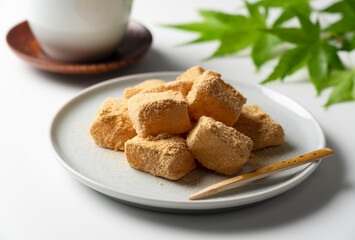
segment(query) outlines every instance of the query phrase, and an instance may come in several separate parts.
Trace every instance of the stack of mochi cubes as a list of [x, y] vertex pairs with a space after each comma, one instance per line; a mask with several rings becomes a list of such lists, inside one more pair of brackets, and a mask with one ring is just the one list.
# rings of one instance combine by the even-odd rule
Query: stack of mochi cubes
[[172, 180], [180, 179], [197, 166], [195, 159], [203, 166], [218, 173], [232, 175], [238, 172], [247, 161], [252, 151], [267, 147], [281, 144], [284, 140], [284, 132], [281, 126], [256, 105], [244, 106], [247, 99], [231, 85], [223, 81], [220, 74], [212, 70], [205, 70], [198, 65], [189, 69], [178, 77], [176, 81], [167, 82], [157, 79], [149, 79], [133, 87], [125, 89], [123, 99], [117, 98], [108, 98], [98, 110], [90, 130], [92, 136], [95, 142], [101, 147], [117, 150], [124, 150], [127, 161], [131, 167], [154, 175]]

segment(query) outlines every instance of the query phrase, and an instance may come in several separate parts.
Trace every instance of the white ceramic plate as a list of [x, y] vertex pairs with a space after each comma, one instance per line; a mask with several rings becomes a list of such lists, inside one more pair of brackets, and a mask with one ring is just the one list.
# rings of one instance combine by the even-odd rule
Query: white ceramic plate
[[[113, 79], [93, 86], [84, 91], [64, 105], [56, 115], [53, 120], [50, 131], [50, 139], [51, 147], [56, 158], [77, 180], [94, 189], [113, 198], [132, 205], [146, 208], [174, 212], [193, 212], [212, 211], [243, 206], [254, 203], [273, 197], [286, 191], [297, 185], [307, 178], [316, 168], [320, 162], [315, 162], [268, 177], [248, 184], [215, 198], [193, 201], [188, 200], [188, 196], [207, 186], [227, 178], [203, 169], [195, 169], [179, 181], [172, 181], [152, 176], [129, 167], [123, 153], [101, 148], [94, 143], [89, 132], [89, 128], [97, 110], [107, 97], [123, 97], [124, 89], [147, 79], [162, 79], [166, 81], [173, 81], [180, 73], [178, 72], [162, 72], [158, 73], [139, 74]], [[325, 140], [324, 135], [319, 125], [312, 115], [301, 106], [286, 96], [266, 88], [227, 80], [248, 98], [247, 104], [257, 104], [283, 126], [286, 136], [285, 143], [280, 146], [261, 150], [255, 153], [255, 158], [242, 170], [244, 172], [318, 149], [325, 147]]]

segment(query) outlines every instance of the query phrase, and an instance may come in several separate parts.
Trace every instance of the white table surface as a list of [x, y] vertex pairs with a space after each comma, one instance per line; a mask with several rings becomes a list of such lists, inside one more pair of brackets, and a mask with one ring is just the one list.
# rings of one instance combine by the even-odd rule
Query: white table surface
[[205, 67], [221, 72], [225, 78], [257, 84], [270, 72], [268, 66], [257, 74], [250, 58], [222, 58], [204, 62], [200, 60], [210, 55], [217, 44], [211, 43], [177, 48], [173, 46], [191, 39], [194, 35], [160, 27], [161, 23], [175, 23], [198, 19], [196, 9], [208, 8], [232, 11], [240, 2], [233, 0], [213, 1], [193, 0], [168, 1], [158, 0], [135, 0], [131, 17], [143, 23], [152, 31], [154, 42], [151, 50], [141, 61], [125, 69], [104, 74], [85, 76], [71, 76], [48, 73], [32, 68], [12, 53], [5, 41], [6, 34], [11, 27], [26, 19], [26, 0], [18, 1], [2, 1], [0, 3], [0, 114], [0, 239], [179, 239], [355, 239], [355, 102], [338, 104], [326, 110], [322, 107], [327, 98], [329, 90], [316, 99], [315, 89], [310, 83], [303, 81], [292, 81], [284, 84], [276, 83], [267, 86], [290, 97], [300, 103], [316, 117], [325, 132], [328, 146], [336, 152], [335, 156], [325, 160], [307, 180], [292, 190], [282, 195], [255, 206], [231, 212], [206, 215], [186, 215], [166, 214], [133, 208], [112, 200], [92, 190], [76, 181], [59, 165], [50, 152], [47, 136], [49, 124], [54, 113], [67, 101], [85, 88], [101, 81], [128, 74], [157, 71], [184, 70], [191, 66], [200, 64]]

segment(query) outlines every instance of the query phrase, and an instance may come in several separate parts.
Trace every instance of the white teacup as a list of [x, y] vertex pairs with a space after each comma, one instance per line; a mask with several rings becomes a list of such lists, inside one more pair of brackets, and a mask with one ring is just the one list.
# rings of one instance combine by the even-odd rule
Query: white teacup
[[132, 4], [132, 0], [31, 0], [29, 3], [29, 11], [28, 20], [31, 30], [38, 41], [41, 47], [48, 56], [56, 60], [71, 62], [77, 62], [99, 60], [107, 57], [113, 53], [124, 36]]

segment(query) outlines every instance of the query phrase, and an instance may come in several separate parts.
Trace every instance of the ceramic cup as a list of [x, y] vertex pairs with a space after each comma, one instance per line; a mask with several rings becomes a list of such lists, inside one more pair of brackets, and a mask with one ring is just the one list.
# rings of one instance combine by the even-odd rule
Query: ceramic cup
[[132, 0], [30, 0], [29, 5], [28, 20], [31, 30], [38, 41], [43, 51], [50, 57], [58, 61], [75, 62], [93, 61], [103, 59], [107, 57], [113, 53], [124, 36], [132, 4]]

